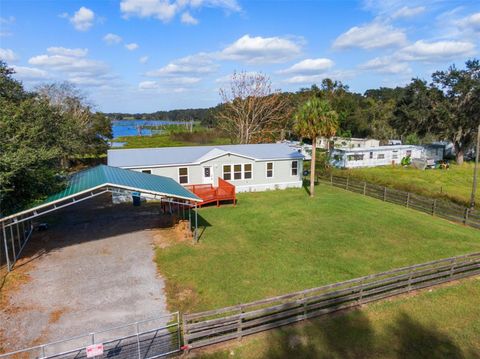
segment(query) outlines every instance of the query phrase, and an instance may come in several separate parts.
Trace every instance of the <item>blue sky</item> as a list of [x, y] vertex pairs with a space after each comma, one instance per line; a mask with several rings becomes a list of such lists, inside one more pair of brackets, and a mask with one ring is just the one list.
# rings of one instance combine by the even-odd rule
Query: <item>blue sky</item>
[[434, 70], [446, 68], [454, 62], [460, 67], [467, 59], [480, 56], [480, 1], [428, 0], [419, 1], [381, 0], [348, 1], [296, 0], [268, 1], [256, 0], [64, 0], [0, 0], [0, 57], [17, 71], [16, 77], [31, 89], [41, 83], [66, 80], [75, 84], [85, 92], [98, 110], [109, 112], [147, 112], [180, 108], [207, 107], [220, 103], [219, 88], [227, 86], [232, 71], [262, 72], [270, 76], [275, 89], [294, 90], [320, 82], [322, 78], [329, 77], [347, 83], [353, 91], [362, 92], [371, 87], [405, 85], [413, 76], [427, 79]]

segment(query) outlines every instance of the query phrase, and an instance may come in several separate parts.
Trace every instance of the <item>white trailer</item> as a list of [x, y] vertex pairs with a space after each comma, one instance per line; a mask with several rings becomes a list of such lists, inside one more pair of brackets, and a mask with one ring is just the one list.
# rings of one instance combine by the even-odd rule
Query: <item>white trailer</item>
[[402, 158], [409, 156], [413, 159], [425, 158], [425, 151], [423, 147], [411, 145], [393, 145], [391, 146], [383, 146], [363, 148], [335, 148], [330, 155], [330, 162], [332, 166], [340, 168], [350, 168], [371, 167], [382, 166], [401, 163]]

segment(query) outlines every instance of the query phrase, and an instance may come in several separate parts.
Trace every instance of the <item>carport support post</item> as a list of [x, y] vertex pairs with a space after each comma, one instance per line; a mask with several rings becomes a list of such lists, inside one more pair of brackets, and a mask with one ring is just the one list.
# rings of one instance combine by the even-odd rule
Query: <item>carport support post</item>
[[198, 214], [197, 203], [195, 203], [195, 243], [198, 243]]
[[6, 224], [2, 223], [2, 228], [4, 244], [6, 258], [7, 264], [7, 270], [10, 271], [10, 263], [8, 251], [7, 239], [6, 234], [5, 225]]
[[15, 262], [16, 260], [16, 253], [14, 239], [13, 228], [13, 224], [10, 224], [10, 231], [12, 247], [13, 253], [13, 258]]

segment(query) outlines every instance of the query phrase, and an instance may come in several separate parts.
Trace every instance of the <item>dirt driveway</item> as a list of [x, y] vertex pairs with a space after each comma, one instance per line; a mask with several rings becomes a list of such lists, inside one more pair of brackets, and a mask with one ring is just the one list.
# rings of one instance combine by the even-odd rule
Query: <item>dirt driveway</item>
[[158, 206], [146, 206], [134, 207], [130, 205], [111, 206], [105, 199], [95, 199], [70, 207], [42, 220], [49, 223], [49, 230], [42, 232], [35, 232], [17, 269], [27, 274], [29, 279], [8, 295], [8, 305], [0, 311], [4, 339], [3, 348], [10, 351], [111, 327], [135, 321], [167, 314], [163, 280], [157, 273], [152, 242], [158, 228], [165, 220], [159, 213]]

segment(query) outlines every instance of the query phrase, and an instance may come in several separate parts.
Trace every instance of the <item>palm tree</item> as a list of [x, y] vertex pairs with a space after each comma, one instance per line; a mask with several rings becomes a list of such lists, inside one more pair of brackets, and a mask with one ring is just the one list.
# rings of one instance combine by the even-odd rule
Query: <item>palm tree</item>
[[319, 136], [325, 136], [328, 140], [335, 135], [338, 127], [338, 114], [331, 108], [330, 103], [326, 100], [322, 100], [316, 97], [313, 97], [299, 107], [295, 117], [296, 121], [295, 127], [298, 134], [303, 137], [308, 138], [312, 140], [312, 152], [310, 180], [310, 196], [314, 197], [314, 187], [316, 155], [316, 141]]

